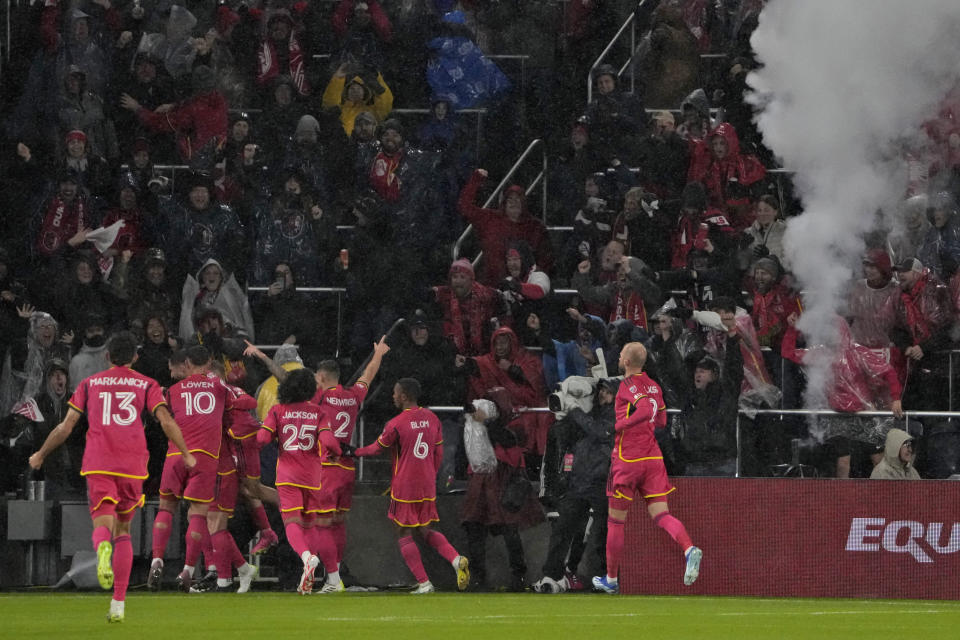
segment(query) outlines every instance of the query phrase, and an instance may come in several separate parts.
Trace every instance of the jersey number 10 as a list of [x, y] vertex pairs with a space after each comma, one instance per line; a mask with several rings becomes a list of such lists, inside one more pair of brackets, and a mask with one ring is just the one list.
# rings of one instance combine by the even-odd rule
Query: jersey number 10
[[207, 391], [197, 392], [198, 393], [188, 392], [183, 392], [180, 394], [182, 399], [186, 415], [191, 417], [194, 413], [204, 415], [213, 413], [216, 403], [216, 401], [212, 393]]

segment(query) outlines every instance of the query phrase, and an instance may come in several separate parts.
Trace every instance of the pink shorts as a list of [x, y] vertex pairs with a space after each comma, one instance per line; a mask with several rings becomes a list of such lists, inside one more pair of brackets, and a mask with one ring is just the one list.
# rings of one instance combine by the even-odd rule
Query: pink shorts
[[132, 520], [136, 509], [144, 505], [143, 479], [103, 474], [90, 474], [86, 476], [87, 482], [89, 510], [92, 518], [100, 516], [115, 516], [119, 521], [128, 522]]
[[162, 473], [159, 494], [164, 497], [175, 497], [196, 502], [212, 502], [216, 494], [218, 460], [204, 454], [199, 453], [195, 455], [196, 464], [193, 468], [188, 470], [183, 463], [182, 455], [171, 455], [166, 458]]
[[405, 527], [417, 527], [440, 521], [436, 507], [435, 500], [426, 500], [415, 502], [402, 502], [391, 499], [387, 517], [399, 525]]
[[232, 515], [235, 509], [239, 491], [239, 478], [236, 471], [232, 471], [224, 474], [217, 473], [217, 496], [216, 500], [218, 510]]
[[320, 490], [284, 484], [276, 486], [281, 513], [284, 517], [302, 514], [321, 513]]
[[322, 465], [321, 482], [320, 499], [322, 512], [348, 512], [352, 505], [352, 497], [355, 481], [355, 471], [334, 465]]
[[662, 458], [628, 463], [619, 462], [613, 462], [608, 479], [606, 494], [609, 499], [610, 508], [627, 510], [634, 499], [638, 495], [648, 502], [662, 501], [666, 495], [676, 489], [670, 484]]
[[255, 479], [259, 479], [261, 475], [260, 456], [260, 448], [256, 440], [255, 435], [242, 439], [231, 439], [231, 445], [238, 473], [243, 477]]

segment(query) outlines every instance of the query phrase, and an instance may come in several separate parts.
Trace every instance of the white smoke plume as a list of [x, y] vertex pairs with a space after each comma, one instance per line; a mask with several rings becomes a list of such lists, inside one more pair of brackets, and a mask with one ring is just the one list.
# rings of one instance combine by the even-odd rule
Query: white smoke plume
[[[957, 0], [771, 0], [761, 14], [751, 42], [763, 67], [747, 78], [754, 92], [750, 100], [761, 109], [756, 119], [766, 144], [781, 160], [784, 167], [795, 171], [795, 185], [805, 211], [789, 221], [785, 240], [787, 259], [806, 296], [804, 313], [799, 328], [808, 336], [808, 344], [836, 344], [831, 319], [842, 307], [844, 292], [851, 277], [859, 275], [859, 260], [864, 250], [863, 234], [878, 226], [877, 210], [893, 212], [904, 197], [908, 170], [903, 150], [923, 141], [920, 125], [937, 113], [937, 106], [956, 81], [960, 66], [960, 4]], [[829, 375], [828, 361], [810, 371], [809, 390], [822, 389]]]

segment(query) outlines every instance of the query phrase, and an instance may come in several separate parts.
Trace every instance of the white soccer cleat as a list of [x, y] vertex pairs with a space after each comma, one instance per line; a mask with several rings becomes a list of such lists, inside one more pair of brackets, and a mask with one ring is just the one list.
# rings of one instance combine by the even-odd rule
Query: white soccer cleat
[[312, 555], [305, 561], [300, 583], [298, 584], [297, 592], [302, 595], [307, 595], [311, 593], [314, 582], [314, 573], [319, 563], [319, 557]]
[[111, 599], [109, 612], [107, 618], [107, 623], [116, 623], [123, 622], [125, 614], [125, 602], [113, 600]]
[[343, 581], [338, 581], [336, 584], [324, 583], [323, 587], [319, 590], [318, 594], [326, 594], [339, 593], [345, 591], [345, 587]]
[[690, 586], [695, 582], [699, 574], [700, 565], [703, 553], [701, 549], [693, 545], [686, 553], [686, 564], [683, 579], [684, 586]]
[[250, 591], [252, 581], [258, 576], [258, 568], [254, 565], [248, 563], [237, 569], [239, 587], [236, 593], [246, 593]]
[[429, 580], [423, 583], [419, 583], [417, 587], [410, 592], [412, 594], [422, 594], [435, 593], [435, 588]]

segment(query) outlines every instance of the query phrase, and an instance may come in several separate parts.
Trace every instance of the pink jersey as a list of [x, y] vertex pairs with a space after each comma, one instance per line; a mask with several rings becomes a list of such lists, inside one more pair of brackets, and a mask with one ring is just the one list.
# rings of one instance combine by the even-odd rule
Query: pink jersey
[[654, 429], [666, 425], [667, 414], [660, 387], [643, 372], [625, 378], [621, 383], [615, 401], [616, 421], [615, 425], [616, 439], [612, 455], [612, 462], [637, 462], [645, 459], [662, 458], [662, 454], [655, 438]]
[[422, 407], [417, 407], [406, 410], [392, 419], [385, 425], [383, 433], [378, 437], [376, 445], [386, 448], [393, 447], [393, 474], [391, 486], [391, 495], [394, 500], [405, 502], [412, 502], [436, 499], [436, 474], [443, 457], [441, 423], [434, 413]]
[[255, 436], [260, 427], [260, 422], [250, 411], [256, 408], [256, 399], [249, 395], [239, 387], [228, 385], [235, 396], [230, 408], [224, 415], [224, 430], [232, 439], [241, 440]]
[[165, 404], [162, 389], [156, 381], [126, 367], [113, 366], [109, 369], [91, 376], [80, 382], [68, 403], [71, 408], [87, 415], [88, 428], [80, 475], [103, 474], [142, 479], [148, 478], [147, 465], [149, 456], [141, 416], [144, 407], [153, 412], [161, 405]]
[[[196, 374], [178, 382], [170, 387], [167, 393], [172, 412], [180, 428], [189, 451], [193, 453], [202, 453], [214, 458], [219, 458], [224, 412], [232, 408], [236, 394], [215, 373], [209, 372], [204, 374]], [[180, 451], [171, 442], [166, 456], [179, 455]]]
[[266, 415], [262, 427], [277, 435], [279, 443], [279, 455], [277, 463], [276, 486], [288, 485], [311, 489], [321, 489], [321, 458], [324, 448], [321, 444], [321, 438], [328, 437], [333, 440], [329, 424], [325, 420], [320, 407], [310, 402], [283, 405], [279, 404], [273, 406]]
[[[320, 406], [325, 412], [329, 419], [333, 434], [340, 442], [351, 443], [354, 434], [359, 410], [367, 394], [367, 386], [361, 382], [351, 387], [346, 388], [339, 384], [334, 387], [324, 390], [319, 390], [312, 401]], [[355, 468], [353, 458], [344, 458], [332, 456], [329, 451], [323, 458], [323, 464], [339, 466], [351, 470]]]
[[335, 437], [340, 441], [349, 443], [355, 430], [359, 409], [367, 394], [367, 386], [361, 382], [351, 387], [347, 388], [340, 385], [324, 390], [318, 390], [312, 401], [323, 408], [330, 417]]

